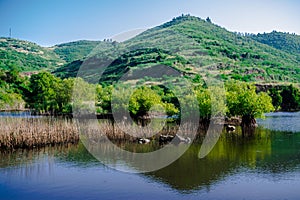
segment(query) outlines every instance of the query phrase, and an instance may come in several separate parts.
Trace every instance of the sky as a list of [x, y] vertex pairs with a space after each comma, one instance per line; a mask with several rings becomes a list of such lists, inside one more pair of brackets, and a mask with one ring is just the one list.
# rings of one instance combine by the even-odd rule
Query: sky
[[184, 14], [190, 14], [204, 19], [209, 16], [214, 23], [226, 28], [231, 31], [254, 33], [270, 32], [274, 30], [293, 33], [300, 35], [300, 1], [296, 0], [206, 0], [0, 0], [0, 36], [5, 37], [9, 37], [9, 30], [11, 29], [13, 38], [21, 39], [31, 41], [43, 46], [53, 46], [53, 45], [82, 39], [93, 40], [102, 40], [116, 35], [123, 32], [130, 31], [136, 32], [159, 25], [170, 20], [174, 17]]

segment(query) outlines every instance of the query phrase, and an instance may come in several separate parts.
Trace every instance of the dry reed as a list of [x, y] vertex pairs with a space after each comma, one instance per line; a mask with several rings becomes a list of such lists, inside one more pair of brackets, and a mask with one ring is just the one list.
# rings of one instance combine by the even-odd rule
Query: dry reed
[[75, 143], [79, 141], [79, 136], [77, 128], [71, 120], [66, 119], [44, 118], [11, 118], [0, 118], [0, 148], [3, 149], [28, 148], [38, 147], [43, 146], [55, 144], [68, 143]]
[[[173, 135], [178, 134], [178, 129], [180, 136], [189, 137], [191, 133], [195, 133], [195, 127], [187, 124], [179, 126], [178, 125], [166, 126], [158, 132], [153, 131], [153, 129], [145, 127], [141, 130], [140, 127], [123, 124], [115, 125], [111, 120], [90, 120], [80, 121], [67, 119], [49, 118], [44, 117], [42, 118], [11, 118], [0, 118], [0, 149], [6, 149], [29, 148], [40, 147], [50, 145], [69, 143], [77, 143], [81, 136], [91, 141], [98, 142], [108, 139], [115, 142], [135, 142], [140, 138], [148, 138], [154, 141], [158, 141], [161, 134], [166, 135]], [[129, 128], [131, 133], [135, 133], [134, 136], [126, 133]]]

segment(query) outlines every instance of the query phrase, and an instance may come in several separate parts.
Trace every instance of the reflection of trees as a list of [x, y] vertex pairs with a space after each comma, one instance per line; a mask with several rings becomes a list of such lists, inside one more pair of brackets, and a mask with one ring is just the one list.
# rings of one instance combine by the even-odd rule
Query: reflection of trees
[[[54, 148], [45, 147], [41, 148], [32, 150], [26, 150], [4, 151], [0, 151], [0, 167], [1, 173], [9, 175], [16, 175], [20, 177], [29, 178], [38, 178], [43, 174], [47, 174], [51, 175], [53, 171], [54, 159], [54, 152], [60, 151], [60, 147]], [[12, 167], [15, 170], [11, 170]]]
[[[198, 159], [198, 155], [201, 145], [200, 141], [192, 145], [185, 154], [169, 166], [154, 172], [143, 174], [150, 179], [162, 182], [181, 192], [190, 192], [202, 188], [208, 188], [213, 184], [238, 171], [246, 169], [257, 170], [263, 173], [284, 173], [295, 169], [300, 163], [300, 155], [299, 148], [300, 134], [277, 133], [258, 128], [253, 137], [243, 137], [240, 133], [223, 134], [214, 148], [204, 159]], [[67, 145], [48, 147], [32, 150], [17, 150], [13, 152], [0, 152], [0, 167], [1, 173], [15, 173], [20, 176], [29, 177], [38, 177], [42, 174], [47, 174], [51, 175], [55, 163], [69, 163], [71, 166], [81, 168], [92, 167], [100, 164], [86, 149], [82, 143], [75, 145]], [[122, 144], [123, 148], [131, 151], [144, 152], [148, 152], [158, 147], [154, 145]], [[111, 146], [102, 143], [101, 149], [109, 152], [112, 151]], [[117, 158], [111, 158], [110, 163], [113, 164], [118, 162]], [[131, 167], [135, 167], [130, 163], [123, 163]], [[15, 170], [10, 170], [12, 166]]]
[[289, 139], [287, 140], [285, 135], [281, 133], [273, 134], [267, 130], [257, 129], [254, 136], [245, 138], [237, 134], [231, 134], [223, 135], [213, 149], [206, 158], [199, 160], [197, 156], [201, 145], [199, 144], [194, 145], [180, 158], [175, 162], [165, 168], [147, 174], [145, 175], [165, 183], [177, 190], [186, 192], [198, 189], [202, 187], [209, 187], [212, 183], [216, 182], [233, 173], [240, 168], [257, 169], [269, 173], [275, 173], [286, 172], [287, 169], [292, 170], [300, 163], [299, 154], [296, 146], [298, 141], [300, 141], [300, 136], [294, 135]]
[[81, 167], [83, 166], [90, 165], [95, 162], [99, 163], [96, 159], [91, 156], [82, 144], [77, 144], [75, 145], [69, 144], [67, 145], [59, 145], [50, 147], [46, 147], [28, 150], [20, 150], [22, 149], [11, 151], [0, 151], [0, 171], [5, 174], [10, 175], [14, 174], [26, 178], [36, 178], [40, 177], [45, 174], [50, 176], [52, 175], [54, 166], [59, 162], [64, 163], [69, 162]]

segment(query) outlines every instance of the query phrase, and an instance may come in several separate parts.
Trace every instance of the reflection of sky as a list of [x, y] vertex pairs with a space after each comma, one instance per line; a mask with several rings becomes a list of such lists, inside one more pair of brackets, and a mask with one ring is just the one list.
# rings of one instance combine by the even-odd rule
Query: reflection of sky
[[291, 113], [283, 112], [277, 112], [275, 113], [270, 113], [266, 114], [266, 118], [262, 120], [263, 119], [258, 119], [257, 121], [259, 125], [261, 125], [266, 128], [271, 130], [286, 131], [296, 132], [300, 132], [300, 112], [289, 112]]
[[82, 168], [78, 166], [76, 167], [71, 166], [67, 163], [60, 163], [46, 156], [33, 163], [24, 166], [2, 169], [0, 169], [0, 199], [57, 199], [70, 199], [74, 200], [89, 199], [156, 199], [159, 195], [160, 199], [171, 198], [176, 198], [176, 193], [169, 191], [159, 186], [160, 185], [136, 174], [129, 174], [120, 172], [106, 168], [102, 165]]
[[80, 166], [75, 166], [70, 163], [59, 160], [52, 156], [46, 154], [33, 161], [20, 166], [0, 168], [0, 198], [8, 200], [13, 199], [63, 199], [65, 200], [70, 199], [74, 200], [85, 199], [141, 199], [145, 200], [150, 199], [231, 199], [297, 199], [299, 195], [300, 172], [296, 170], [291, 172], [274, 174], [267, 172], [262, 173], [257, 169], [246, 169], [242, 168], [238, 169], [232, 174], [206, 188], [200, 190], [196, 190], [191, 193], [183, 193], [172, 189], [167, 185], [143, 175], [125, 173], [109, 169], [102, 165]]

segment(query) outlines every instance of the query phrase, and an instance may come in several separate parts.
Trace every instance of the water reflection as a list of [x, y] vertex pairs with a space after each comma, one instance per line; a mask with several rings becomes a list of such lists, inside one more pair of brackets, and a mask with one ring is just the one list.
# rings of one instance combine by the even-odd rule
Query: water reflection
[[[290, 173], [299, 170], [300, 160], [300, 134], [291, 134], [284, 132], [276, 132], [265, 129], [258, 128], [254, 137], [245, 138], [240, 134], [223, 134], [219, 141], [207, 157], [203, 159], [198, 159], [198, 153], [201, 146], [201, 141], [197, 142], [191, 146], [185, 154], [169, 166], [154, 172], [138, 175], [162, 184], [182, 193], [192, 193], [203, 189], [207, 189], [218, 182], [223, 181], [228, 177], [243, 172], [250, 170], [264, 174], [271, 174]], [[57, 164], [80, 169], [95, 168], [99, 170], [106, 168], [89, 154], [82, 144], [74, 145], [60, 146], [43, 148], [38, 150], [23, 150], [12, 152], [1, 152], [0, 168], [1, 176], [17, 176], [23, 179], [36, 179], [44, 177], [46, 173], [48, 178], [53, 175], [53, 169]], [[150, 148], [151, 146], [135, 144], [141, 148]], [[128, 165], [126, 162], [122, 164]]]
[[[223, 133], [213, 150], [203, 159], [199, 159], [198, 155], [202, 142], [201, 138], [186, 151], [183, 156], [167, 167], [150, 173], [136, 174], [129, 174], [113, 170], [103, 165], [92, 156], [81, 143], [74, 145], [64, 145], [30, 150], [0, 151], [0, 198], [7, 199], [81, 199], [141, 199], [160, 199], [241, 199], [245, 198], [256, 199], [298, 199], [300, 183], [300, 130], [296, 125], [299, 120], [299, 113], [288, 114], [282, 113], [268, 115], [266, 122], [258, 121], [260, 125], [264, 125], [273, 129], [257, 128], [253, 137], [243, 137], [239, 128], [233, 133]], [[157, 144], [130, 144], [124, 143], [119, 145], [128, 151], [139, 152], [147, 152], [158, 148]], [[128, 168], [139, 169], [130, 162], [121, 162], [117, 159], [112, 159], [107, 161]], [[285, 131], [275, 131], [281, 127], [293, 127]], [[102, 143], [102, 150], [110, 147]]]

